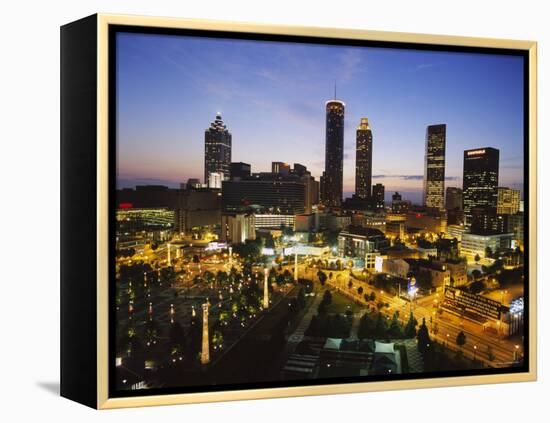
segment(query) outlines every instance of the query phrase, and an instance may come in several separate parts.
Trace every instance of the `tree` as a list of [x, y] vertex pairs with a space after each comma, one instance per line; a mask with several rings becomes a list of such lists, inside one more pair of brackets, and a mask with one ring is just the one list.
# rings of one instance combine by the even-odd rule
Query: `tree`
[[352, 290], [353, 284], [351, 280], [351, 278], [348, 283], [348, 287], [350, 290], [351, 288]]
[[476, 254], [474, 258], [474, 259], [476, 263], [480, 261], [481, 258], [480, 258], [479, 254]]
[[401, 328], [400, 321], [399, 323], [398, 317], [399, 315], [397, 311], [393, 314], [393, 316], [392, 321], [391, 321], [388, 333], [390, 337], [395, 338], [401, 338], [403, 334]]
[[161, 270], [161, 280], [167, 284], [168, 286], [172, 286], [175, 282], [176, 278], [176, 273], [173, 268], [173, 267], [169, 266], [171, 267], [166, 267]]
[[322, 286], [324, 286], [327, 279], [327, 275], [321, 270], [320, 269], [317, 273], [317, 275]]
[[484, 290], [485, 288], [485, 284], [480, 280], [475, 280], [477, 281], [472, 282], [469, 287], [470, 292], [474, 294], [478, 294]]
[[332, 295], [330, 291], [329, 290], [325, 290], [325, 293], [324, 291], [322, 302], [326, 303], [328, 305], [332, 303]]
[[305, 297], [305, 292], [304, 288], [300, 288], [300, 289], [297, 296], [297, 304], [299, 308], [301, 308], [305, 307], [306, 302]]
[[376, 337], [381, 338], [383, 338], [387, 336], [387, 331], [388, 329], [387, 324], [387, 320], [379, 311], [377, 318], [374, 329], [374, 333]]
[[457, 336], [456, 341], [457, 346], [459, 346], [461, 350], [461, 352], [463, 347], [466, 343], [466, 336], [463, 331], [460, 331]]
[[179, 322], [174, 322], [170, 327], [170, 333], [169, 331], [171, 354], [175, 355], [182, 352], [185, 346], [185, 338], [183, 329]]
[[359, 286], [357, 290], [359, 295], [362, 295], [363, 293], [363, 287]]
[[418, 329], [417, 340], [418, 341], [417, 346], [420, 353], [424, 356], [427, 352], [430, 347], [431, 341], [429, 334], [428, 327], [427, 329], [425, 318], [423, 318], [422, 323]]
[[490, 258], [491, 256], [492, 258], [493, 253], [492, 249], [488, 246], [485, 249], [485, 256]]
[[414, 317], [412, 312], [411, 311], [409, 319], [405, 327], [404, 332], [404, 336], [407, 338], [412, 338], [416, 336], [416, 327], [418, 323], [416, 319]]

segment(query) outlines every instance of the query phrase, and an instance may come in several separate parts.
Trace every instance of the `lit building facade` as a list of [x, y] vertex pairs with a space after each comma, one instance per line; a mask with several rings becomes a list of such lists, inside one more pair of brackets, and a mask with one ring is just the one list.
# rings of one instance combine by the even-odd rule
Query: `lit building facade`
[[322, 201], [324, 205], [331, 207], [340, 207], [342, 202], [343, 192], [343, 160], [344, 138], [344, 121], [345, 103], [338, 100], [331, 100], [326, 102], [326, 134], [325, 157], [325, 169], [322, 179]]
[[234, 244], [243, 243], [247, 240], [251, 240], [255, 239], [255, 215], [250, 213], [237, 213], [231, 214], [223, 213], [221, 219], [221, 241]]
[[468, 258], [471, 262], [475, 259], [476, 255], [484, 259], [489, 248], [493, 254], [503, 249], [510, 248], [513, 235], [509, 233], [505, 234], [480, 235], [469, 233], [465, 233], [462, 235], [461, 246], [461, 254]]
[[265, 228], [278, 228], [285, 227], [294, 229], [295, 223], [295, 215], [273, 214], [255, 214], [254, 216], [256, 229]]
[[511, 215], [520, 212], [520, 190], [503, 187], [497, 187], [497, 213], [502, 214]]
[[437, 125], [431, 125], [427, 127], [426, 136], [425, 164], [423, 184], [423, 201], [425, 206], [444, 210], [445, 160], [446, 128], [446, 124], [439, 124]]
[[217, 172], [211, 172], [209, 175], [208, 184], [208, 188], [213, 189], [221, 189], [222, 182], [224, 178], [224, 174]]
[[290, 173], [290, 165], [286, 163], [282, 162], [272, 162], [272, 173], [279, 174], [284, 176], [288, 176]]
[[217, 114], [215, 120], [205, 132], [205, 156], [204, 179], [205, 184], [209, 185], [210, 173], [221, 173], [224, 180], [230, 177], [231, 156], [232, 142], [232, 136], [224, 123], [220, 114]]
[[497, 207], [497, 191], [499, 176], [499, 150], [491, 147], [464, 150], [463, 175], [463, 207], [465, 219], [468, 224], [471, 217], [472, 209], [476, 207]]
[[306, 206], [306, 185], [298, 178], [290, 179], [276, 178], [264, 176], [252, 177], [239, 180], [231, 180], [223, 181], [222, 186], [222, 206], [225, 211], [241, 211], [246, 210], [251, 206], [257, 206], [272, 214], [301, 214], [305, 212]]
[[338, 253], [340, 257], [347, 257], [364, 259], [367, 253], [370, 253], [389, 247], [389, 241], [380, 230], [374, 229], [350, 226], [347, 230], [341, 231], [338, 236]]
[[174, 211], [166, 208], [130, 208], [126, 209], [118, 209], [116, 212], [116, 227], [117, 235], [129, 234], [134, 234], [142, 232], [170, 231], [174, 229], [175, 223], [175, 215]]
[[372, 153], [373, 141], [372, 132], [367, 118], [361, 118], [360, 123], [356, 131], [356, 159], [355, 182], [355, 194], [359, 199], [368, 200], [371, 196], [372, 174]]

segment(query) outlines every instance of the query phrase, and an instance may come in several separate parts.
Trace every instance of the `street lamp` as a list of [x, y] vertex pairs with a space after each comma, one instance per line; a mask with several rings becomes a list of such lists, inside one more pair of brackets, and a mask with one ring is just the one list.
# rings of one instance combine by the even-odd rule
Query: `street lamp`
[[513, 353], [513, 361], [516, 362], [518, 361], [519, 353], [519, 345], [516, 344]]
[[475, 363], [476, 360], [477, 346], [475, 345], [473, 347], [474, 351], [474, 355], [473, 359]]

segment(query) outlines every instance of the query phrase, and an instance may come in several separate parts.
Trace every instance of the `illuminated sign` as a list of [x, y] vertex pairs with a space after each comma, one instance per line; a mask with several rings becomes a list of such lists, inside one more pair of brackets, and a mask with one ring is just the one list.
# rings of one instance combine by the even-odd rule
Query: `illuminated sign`
[[209, 246], [205, 249], [208, 251], [225, 249], [227, 248], [227, 244], [223, 242], [211, 242], [207, 245]]
[[523, 313], [524, 307], [524, 301], [523, 297], [520, 297], [513, 300], [510, 305], [510, 312], [514, 315]]
[[382, 272], [383, 268], [383, 261], [384, 261], [383, 257], [379, 256], [378, 255], [375, 259], [375, 271], [378, 272]]
[[486, 151], [485, 149], [480, 149], [476, 150], [472, 150], [467, 152], [468, 157], [469, 156], [484, 155]]
[[133, 204], [128, 202], [124, 203], [120, 203], [119, 205], [119, 209], [129, 209], [133, 208]]
[[453, 287], [447, 286], [445, 289], [443, 308], [451, 312], [462, 314], [468, 312], [476, 314], [486, 318], [490, 318], [496, 320], [500, 320], [502, 307], [501, 303], [483, 296], [467, 292]]

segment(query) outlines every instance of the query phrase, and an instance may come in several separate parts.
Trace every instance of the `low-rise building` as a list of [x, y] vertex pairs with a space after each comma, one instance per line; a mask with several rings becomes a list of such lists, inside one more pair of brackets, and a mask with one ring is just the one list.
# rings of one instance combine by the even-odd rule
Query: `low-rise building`
[[221, 241], [229, 243], [242, 243], [246, 241], [255, 239], [255, 215], [247, 213], [222, 213], [221, 228]]
[[382, 272], [402, 279], [406, 279], [408, 274], [410, 270], [410, 265], [405, 260], [401, 259], [384, 259], [382, 263]]
[[341, 231], [338, 236], [338, 253], [340, 257], [363, 258], [365, 257], [366, 253], [377, 251], [381, 249], [389, 247], [389, 242], [382, 232], [376, 229], [366, 228], [354, 226], [349, 226], [347, 230]]
[[482, 259], [486, 257], [489, 250], [494, 253], [500, 250], [510, 248], [513, 237], [513, 234], [509, 233], [502, 234], [480, 235], [470, 233], [466, 233], [462, 235], [461, 248], [461, 254], [471, 261], [473, 261], [477, 255]]

